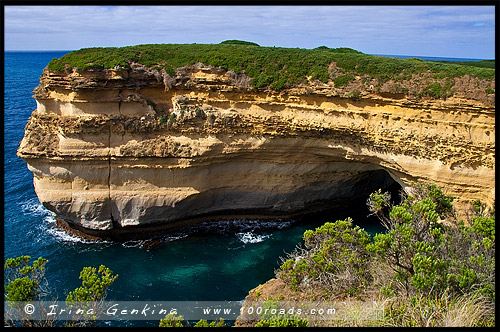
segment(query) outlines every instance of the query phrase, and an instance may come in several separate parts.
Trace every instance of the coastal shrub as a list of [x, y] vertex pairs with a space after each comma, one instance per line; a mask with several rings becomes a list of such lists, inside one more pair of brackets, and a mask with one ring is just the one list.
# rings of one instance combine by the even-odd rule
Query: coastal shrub
[[[163, 319], [161, 319], [159, 323], [159, 327], [191, 327], [188, 321], [186, 321], [182, 315], [178, 315], [174, 313], [171, 313], [166, 315]], [[224, 319], [220, 318], [219, 320], [213, 321], [209, 323], [207, 320], [202, 319], [197, 322], [193, 327], [226, 327], [226, 323], [225, 323]]]
[[4, 265], [4, 297], [6, 306], [4, 309], [4, 326], [23, 327], [50, 327], [55, 325], [55, 319], [37, 320], [33, 320], [33, 316], [26, 314], [24, 308], [25, 302], [37, 302], [41, 304], [39, 308], [39, 314], [43, 315], [47, 313], [44, 309], [46, 308], [45, 303], [51, 300], [51, 294], [45, 274], [46, 271], [45, 266], [49, 261], [42, 257], [30, 263], [32, 257], [25, 255], [14, 258], [6, 258]]
[[114, 282], [118, 277], [118, 275], [114, 275], [112, 271], [103, 265], [101, 265], [98, 269], [94, 267], [84, 267], [80, 273], [79, 279], [82, 280], [82, 285], [69, 293], [66, 298], [66, 303], [70, 309], [73, 304], [78, 304], [79, 308], [85, 308], [84, 320], [80, 317], [74, 319], [74, 321], [69, 325], [73, 327], [80, 326], [94, 326], [96, 318], [107, 310], [104, 301], [107, 296], [107, 290]]
[[356, 78], [352, 75], [348, 74], [344, 75], [339, 76], [333, 80], [334, 82], [335, 87], [339, 88], [340, 87], [347, 85], [349, 82], [354, 80]]
[[479, 61], [456, 61], [452, 62], [448, 61], [439, 61], [439, 62], [447, 64], [451, 64], [469, 66], [477, 67], [482, 68], [488, 68], [495, 69], [495, 60], [483, 60]]
[[[6, 259], [4, 265], [4, 297], [13, 312], [5, 311], [4, 320], [5, 326], [45, 327], [58, 326], [83, 326], [94, 325], [96, 317], [104, 312], [103, 303], [107, 295], [107, 290], [114, 282], [118, 276], [113, 274], [111, 270], [102, 265], [98, 269], [91, 267], [84, 267], [79, 275], [83, 285], [68, 293], [66, 299], [69, 309], [74, 302], [78, 302], [81, 307], [94, 310], [92, 315], [88, 315], [84, 317], [79, 316], [67, 322], [57, 320], [47, 315], [47, 302], [56, 300], [45, 276], [47, 259], [40, 257], [30, 264], [31, 257], [27, 255]], [[41, 320], [35, 319], [24, 312], [24, 305], [17, 306], [17, 301], [39, 302], [37, 314], [47, 319]]]
[[167, 124], [167, 128], [170, 129], [174, 123], [176, 119], [176, 115], [175, 113], [171, 113], [169, 117], [169, 119]]
[[252, 42], [237, 40], [226, 40], [220, 43], [221, 44], [238, 45], [255, 46], [261, 46], [256, 43]]
[[[400, 76], [409, 78], [413, 74], [424, 73], [434, 75], [438, 78], [452, 78], [466, 75], [491, 80], [495, 78], [495, 68], [480, 67], [468, 65], [392, 58], [368, 55], [349, 48], [324, 48], [308, 49], [273, 47], [263, 47], [251, 42], [230, 40], [217, 44], [149, 44], [123, 47], [89, 48], [71, 52], [58, 59], [53, 59], [48, 65], [48, 69], [62, 71], [75, 69], [80, 70], [100, 70], [110, 68], [130, 68], [131, 63], [138, 63], [151, 68], [156, 67], [164, 69], [168, 75], [173, 77], [177, 68], [194, 64], [199, 62], [205, 65], [218, 67], [227, 71], [232, 70], [236, 74], [244, 74], [251, 78], [250, 85], [256, 88], [267, 88], [279, 90], [308, 82], [308, 77], [326, 83], [329, 79], [329, 66], [334, 62], [343, 75], [352, 75], [341, 79], [336, 85], [340, 86], [351, 76], [369, 77], [382, 83]], [[435, 91], [430, 87], [430, 93]]]
[[182, 315], [176, 315], [172, 313], [166, 315], [165, 318], [161, 319], [159, 323], [159, 327], [184, 327], [183, 323], [184, 319]]
[[217, 321], [213, 321], [209, 323], [208, 322], [208, 321], [203, 319], [197, 322], [194, 326], [195, 327], [226, 327], [226, 325], [224, 319], [221, 318]]
[[258, 322], [253, 326], [256, 327], [308, 327], [310, 323], [306, 320], [302, 319], [294, 319], [294, 317], [286, 318], [288, 317], [281, 317], [277, 316], [279, 317], [268, 319], [262, 320]]
[[309, 327], [309, 321], [305, 319], [301, 319], [298, 315], [291, 315], [287, 313], [285, 309], [279, 308], [275, 302], [271, 300], [268, 300], [262, 303], [262, 310], [263, 314], [261, 315], [259, 321], [253, 327]]
[[42, 298], [48, 294], [47, 281], [45, 277], [45, 266], [49, 261], [41, 257], [34, 261], [30, 264], [31, 256], [20, 256], [15, 258], [8, 258], [4, 264], [4, 270], [5, 300], [10, 301], [29, 301]]
[[421, 95], [425, 95], [430, 96], [437, 99], [443, 98], [443, 99], [451, 95], [451, 89], [452, 85], [451, 84], [441, 85], [441, 83], [435, 82], [434, 82], [425, 87], [420, 93]]
[[107, 290], [114, 282], [118, 277], [118, 275], [114, 275], [111, 270], [103, 265], [100, 265], [98, 269], [94, 267], [84, 267], [81, 272], [79, 278], [82, 282], [83, 285], [70, 292], [66, 298], [66, 302], [74, 302], [97, 301], [103, 300], [106, 296]]
[[294, 290], [316, 297], [329, 298], [367, 294], [378, 289], [380, 295], [392, 299], [385, 312], [383, 326], [456, 326], [462, 322], [466, 326], [494, 326], [495, 276], [495, 207], [490, 207], [478, 200], [471, 204], [470, 213], [465, 221], [457, 219], [453, 205], [454, 198], [433, 184], [413, 183], [411, 188], [401, 194], [401, 202], [394, 205], [389, 194], [378, 190], [371, 194], [367, 201], [368, 210], [379, 218], [386, 231], [375, 234], [372, 238], [362, 229], [353, 226], [350, 219], [325, 224], [315, 230], [309, 230], [304, 233], [304, 245], [299, 247], [284, 260], [276, 275]]
[[203, 319], [199, 321], [193, 326], [196, 327], [209, 327], [208, 321]]
[[[384, 219], [384, 225], [387, 229], [386, 233], [375, 234], [373, 241], [365, 248], [382, 261], [389, 262], [395, 272], [395, 277], [404, 287], [407, 293], [437, 293], [447, 291], [457, 294], [479, 290], [483, 295], [494, 298], [494, 277], [495, 270], [494, 253], [495, 247], [494, 224], [494, 212], [487, 216], [474, 216], [469, 220], [470, 226], [453, 218], [453, 197], [446, 195], [436, 185], [414, 184], [411, 194], [404, 194], [401, 203], [392, 207]], [[371, 195], [369, 201], [378, 202], [386, 202], [386, 197], [378, 192]], [[379, 213], [374, 206], [385, 207], [385, 203], [369, 203], [370, 210], [375, 213]], [[441, 221], [447, 219], [447, 224]]]
[[343, 293], [354, 295], [372, 280], [367, 267], [369, 260], [369, 254], [364, 247], [370, 242], [370, 237], [366, 231], [357, 226], [353, 227], [352, 219], [340, 220], [333, 223], [327, 223], [313, 231], [309, 230], [305, 231], [303, 236], [304, 248], [298, 247], [288, 260], [284, 260], [277, 275], [295, 290], [305, 290], [309, 288], [313, 288], [327, 294]]
[[160, 116], [159, 123], [161, 125], [165, 123], [166, 123], [167, 119], [167, 116], [164, 114]]

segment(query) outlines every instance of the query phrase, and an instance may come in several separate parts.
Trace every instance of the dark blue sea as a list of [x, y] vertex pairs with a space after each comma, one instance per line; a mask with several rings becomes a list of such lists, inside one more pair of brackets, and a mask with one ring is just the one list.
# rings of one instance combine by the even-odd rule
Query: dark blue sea
[[[376, 219], [366, 219], [368, 213], [362, 201], [359, 207], [332, 213], [327, 217], [310, 220], [284, 220], [278, 223], [255, 220], [238, 220], [207, 224], [166, 237], [158, 246], [144, 250], [139, 241], [131, 241], [124, 243], [102, 242], [91, 242], [67, 235], [56, 227], [54, 217], [40, 204], [34, 191], [33, 178], [24, 161], [16, 156], [16, 151], [23, 136], [25, 126], [36, 105], [31, 92], [37, 86], [44, 67], [53, 59], [65, 55], [65, 51], [44, 52], [5, 52], [4, 157], [4, 258], [28, 255], [35, 259], [41, 256], [49, 260], [46, 271], [48, 282], [59, 300], [64, 300], [68, 292], [81, 285], [79, 274], [83, 267], [104, 265], [120, 276], [108, 291], [108, 299], [119, 301], [230, 301], [243, 300], [250, 290], [273, 277], [275, 268], [279, 267], [280, 257], [291, 251], [300, 242], [304, 231], [317, 227], [328, 221], [333, 221], [351, 216], [355, 222], [373, 233], [382, 230]], [[124, 322], [111, 321], [105, 324], [112, 325], [157, 326], [159, 322], [132, 321]]]
[[386, 57], [390, 57], [402, 59], [417, 58], [426, 61], [440, 61], [457, 62], [478, 61], [486, 60], [487, 59], [469, 58], [465, 58], [443, 57], [437, 57], [423, 56], [401, 55], [393, 55], [377, 54], [373, 54], [373, 55]]

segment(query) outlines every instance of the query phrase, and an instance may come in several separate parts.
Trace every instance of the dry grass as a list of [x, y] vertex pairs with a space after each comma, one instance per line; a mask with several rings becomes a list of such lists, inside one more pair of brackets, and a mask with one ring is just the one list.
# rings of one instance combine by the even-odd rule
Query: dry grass
[[477, 293], [473, 294], [468, 294], [453, 297], [445, 292], [439, 296], [425, 295], [416, 296], [409, 298], [395, 298], [391, 304], [385, 309], [384, 326], [403, 327], [462, 327], [495, 326], [495, 313], [494, 304], [491, 300]]
[[464, 296], [456, 300], [451, 307], [449, 307], [442, 319], [442, 326], [447, 327], [465, 327], [488, 326], [495, 326], [495, 306], [491, 301], [481, 296], [474, 296], [470, 297]]

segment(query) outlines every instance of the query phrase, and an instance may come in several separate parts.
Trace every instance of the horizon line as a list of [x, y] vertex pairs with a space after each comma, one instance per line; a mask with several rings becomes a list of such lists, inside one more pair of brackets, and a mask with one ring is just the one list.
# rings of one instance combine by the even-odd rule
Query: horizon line
[[[420, 58], [418, 57], [427, 58], [444, 58], [455, 59], [476, 61], [491, 60], [495, 60], [495, 58], [480, 58], [458, 57], [446, 56], [424, 55], [418, 55], [388, 54], [384, 54], [364, 53], [364, 54], [376, 56], [393, 57], [397, 57]], [[4, 52], [68, 52], [77, 51], [77, 49], [56, 49], [46, 50], [48, 49], [43, 50], [31, 49], [30, 50], [26, 49], [4, 49]]]

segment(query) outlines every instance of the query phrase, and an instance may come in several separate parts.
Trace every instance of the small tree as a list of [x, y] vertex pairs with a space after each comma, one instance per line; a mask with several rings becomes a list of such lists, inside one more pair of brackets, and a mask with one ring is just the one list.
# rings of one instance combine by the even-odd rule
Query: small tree
[[371, 194], [367, 202], [369, 210], [378, 217], [386, 228], [386, 232], [376, 234], [372, 239], [359, 227], [353, 227], [350, 219], [325, 224], [315, 230], [309, 230], [304, 233], [305, 248], [298, 247], [282, 264], [277, 276], [296, 291], [307, 292], [317, 298], [325, 293], [331, 297], [345, 293], [352, 295], [354, 290], [362, 291], [363, 286], [370, 290], [378, 290], [382, 294], [393, 298], [384, 315], [398, 326], [409, 317], [411, 326], [442, 325], [459, 313], [463, 300], [475, 299], [467, 304], [477, 315], [466, 324], [491, 326], [494, 322], [495, 279], [495, 210], [478, 201], [473, 202], [467, 223], [456, 218], [453, 208], [453, 198], [434, 185], [416, 183], [405, 193], [401, 193], [401, 203], [394, 205], [391, 201], [390, 195], [379, 190]]
[[315, 289], [328, 296], [344, 294], [353, 295], [360, 290], [371, 281], [371, 276], [367, 268], [370, 256], [365, 247], [370, 241], [370, 237], [366, 231], [357, 226], [353, 227], [351, 218], [344, 220], [339, 220], [334, 223], [327, 223], [313, 231], [308, 229], [303, 236], [305, 248], [298, 247], [288, 260], [285, 260], [277, 272], [277, 276], [283, 280], [295, 290]]
[[4, 264], [4, 297], [12, 311], [6, 310], [4, 318], [4, 322], [8, 326], [45, 327], [53, 326], [54, 321], [47, 319], [43, 320], [35, 319], [34, 315], [29, 315], [25, 312], [24, 307], [29, 302], [31, 306], [35, 302], [39, 302], [39, 312], [35, 313], [42, 317], [46, 317], [45, 312], [40, 310], [45, 309], [44, 303], [49, 300], [50, 295], [50, 291], [47, 280], [45, 277], [45, 266], [49, 261], [41, 256], [30, 265], [31, 256], [24, 255], [14, 258], [8, 258]]
[[[403, 194], [402, 202], [395, 206], [390, 206], [387, 193], [376, 192], [370, 195], [368, 202], [369, 209], [380, 218], [388, 232], [376, 234], [372, 242], [366, 248], [384, 262], [389, 262], [395, 273], [396, 279], [402, 283], [407, 294], [439, 292], [449, 290], [458, 294], [480, 288], [494, 298], [494, 252], [495, 248], [494, 225], [494, 212], [488, 217], [482, 216], [484, 208], [477, 208], [480, 204], [475, 203], [476, 209], [480, 214], [469, 220], [470, 226], [466, 226], [463, 221], [456, 221], [453, 211], [453, 197], [446, 195], [436, 185], [414, 184], [409, 194]], [[383, 208], [388, 208], [389, 213], [383, 212]]]
[[41, 257], [40, 257], [30, 265], [29, 263], [32, 257], [29, 256], [18, 256], [20, 257], [7, 259], [4, 264], [4, 275], [6, 283], [5, 292], [6, 290], [5, 299], [8, 301], [31, 301], [38, 297], [45, 297], [49, 292], [45, 275], [45, 265], [49, 261]]
[[92, 314], [84, 319], [74, 323], [74, 325], [85, 326], [89, 321], [93, 327], [97, 317], [105, 310], [103, 303], [107, 295], [107, 290], [114, 282], [118, 277], [118, 275], [113, 275], [113, 272], [108, 268], [103, 265], [100, 265], [99, 269], [92, 267], [84, 267], [81, 272], [79, 277], [82, 281], [82, 286], [70, 292], [66, 298], [66, 303], [70, 306], [77, 303], [83, 304], [86, 308], [85, 313], [92, 309]]
[[[31, 256], [21, 256], [14, 258], [8, 258], [4, 263], [5, 298], [12, 311], [7, 310], [4, 321], [7, 326], [49, 327], [56, 325], [56, 318], [49, 319], [46, 311], [47, 301], [56, 302], [49, 288], [47, 279], [45, 277], [45, 265], [49, 262], [44, 258], [40, 257], [30, 265]], [[111, 270], [102, 265], [98, 269], [90, 267], [84, 267], [81, 272], [82, 286], [69, 293], [66, 299], [69, 306], [78, 302], [83, 306], [89, 309], [95, 309], [92, 317], [73, 319], [67, 326], [85, 326], [90, 321], [93, 325], [97, 316], [103, 311], [102, 303], [107, 295], [107, 289], [111, 286], [118, 276], [113, 274]], [[33, 305], [36, 301], [38, 305], [32, 315], [25, 312], [26, 304]]]

